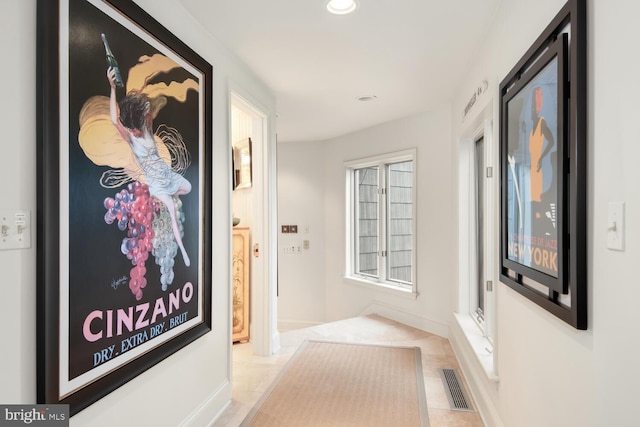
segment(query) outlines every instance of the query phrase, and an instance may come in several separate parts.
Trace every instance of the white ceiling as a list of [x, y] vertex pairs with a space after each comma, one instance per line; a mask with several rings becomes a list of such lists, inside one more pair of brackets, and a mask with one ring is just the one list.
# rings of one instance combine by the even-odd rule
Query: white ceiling
[[[279, 117], [277, 121], [278, 140], [284, 142], [325, 140], [391, 120], [427, 111], [451, 99], [459, 82], [465, 75], [464, 67], [472, 61], [490, 26], [499, 0], [360, 0], [359, 8], [350, 15], [337, 16], [329, 14], [324, 7], [327, 0], [180, 0], [189, 12], [223, 44], [245, 62], [275, 93]], [[374, 94], [378, 99], [362, 103], [357, 97]]]

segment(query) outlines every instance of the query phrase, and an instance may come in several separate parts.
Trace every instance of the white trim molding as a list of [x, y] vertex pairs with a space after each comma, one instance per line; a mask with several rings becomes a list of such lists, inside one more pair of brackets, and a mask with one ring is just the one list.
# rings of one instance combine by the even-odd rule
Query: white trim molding
[[469, 315], [454, 314], [455, 319], [450, 329], [450, 342], [466, 380], [481, 417], [485, 425], [495, 427], [504, 427], [493, 401], [490, 396], [492, 395], [490, 387], [498, 387], [499, 379], [494, 368], [494, 357], [486, 351], [486, 346], [491, 344], [483, 335], [474, 321]]
[[184, 427], [209, 426], [228, 409], [231, 404], [232, 394], [232, 386], [231, 382], [227, 380], [216, 390], [201, 404], [192, 411], [177, 427]]
[[427, 332], [446, 338], [448, 338], [450, 330], [448, 325], [415, 314], [409, 313], [401, 309], [379, 302], [373, 302], [358, 315], [366, 315], [377, 314], [384, 317]]

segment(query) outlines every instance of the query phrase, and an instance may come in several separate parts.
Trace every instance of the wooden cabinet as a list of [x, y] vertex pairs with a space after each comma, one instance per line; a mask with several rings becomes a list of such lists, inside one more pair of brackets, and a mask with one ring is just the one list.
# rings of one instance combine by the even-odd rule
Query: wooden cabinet
[[233, 342], [244, 341], [249, 341], [249, 313], [250, 309], [249, 298], [249, 291], [250, 277], [249, 273], [250, 253], [250, 232], [249, 228], [233, 228], [232, 259], [232, 284], [233, 296], [232, 319], [232, 336]]

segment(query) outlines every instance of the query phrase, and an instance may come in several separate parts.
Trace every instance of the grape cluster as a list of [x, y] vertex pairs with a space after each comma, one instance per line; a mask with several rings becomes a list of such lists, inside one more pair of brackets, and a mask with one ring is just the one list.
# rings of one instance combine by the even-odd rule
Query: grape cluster
[[[147, 185], [136, 181], [116, 193], [114, 198], [107, 197], [104, 201], [104, 206], [107, 210], [104, 217], [105, 223], [110, 224], [116, 222], [119, 230], [127, 232], [127, 236], [122, 239], [121, 251], [131, 262], [133, 267], [130, 271], [129, 288], [138, 301], [142, 298], [143, 293], [142, 289], [147, 285], [145, 264], [151, 251], [155, 251], [154, 243], [158, 234], [163, 235], [167, 233], [165, 229], [167, 225], [171, 234], [171, 224], [156, 224], [156, 220], [163, 207], [168, 217], [168, 212], [164, 205], [151, 196]], [[171, 265], [171, 274], [173, 277], [173, 270]], [[162, 289], [167, 290], [164, 284]]]
[[[154, 255], [156, 264], [160, 267], [161, 278], [160, 278], [162, 290], [166, 292], [168, 285], [171, 285], [174, 279], [174, 273], [173, 269], [174, 263], [174, 259], [178, 250], [178, 246], [174, 238], [170, 215], [167, 207], [162, 203], [152, 223], [152, 226], [156, 233], [152, 241], [153, 245], [153, 249], [152, 254]], [[177, 223], [181, 236], [184, 236], [183, 224], [185, 218], [182, 209], [182, 204], [179, 198], [176, 202]]]

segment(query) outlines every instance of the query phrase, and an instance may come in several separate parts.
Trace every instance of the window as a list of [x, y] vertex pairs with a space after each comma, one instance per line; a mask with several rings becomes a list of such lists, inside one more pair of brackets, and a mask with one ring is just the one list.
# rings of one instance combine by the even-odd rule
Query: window
[[471, 308], [476, 317], [476, 321], [483, 327], [484, 322], [485, 298], [485, 261], [484, 248], [485, 238], [484, 231], [485, 215], [484, 211], [485, 189], [485, 185], [484, 136], [480, 136], [475, 142], [474, 158], [475, 174], [474, 197], [475, 231], [476, 237], [475, 241], [476, 259], [476, 276], [474, 286], [475, 290], [472, 294], [473, 300]]
[[458, 149], [458, 256], [458, 273], [459, 277], [458, 310], [454, 315], [458, 328], [452, 328], [453, 335], [457, 335], [456, 339], [465, 339], [490, 381], [499, 381], [497, 362], [493, 352], [495, 334], [495, 294], [491, 286], [496, 280], [497, 250], [496, 246], [499, 219], [496, 215], [495, 195], [499, 194], [499, 182], [492, 166], [497, 160], [494, 154], [495, 138], [493, 132], [493, 124], [490, 115], [492, 103], [488, 103], [486, 109], [478, 115], [474, 121], [468, 123], [466, 128], [468, 132], [460, 139]]
[[348, 262], [348, 276], [393, 288], [415, 292], [415, 203], [415, 184], [414, 163], [415, 151], [401, 152], [347, 163], [348, 215], [349, 230], [347, 244]]
[[459, 170], [459, 236], [460, 261], [459, 265], [461, 277], [459, 299], [460, 313], [472, 318], [479, 327], [483, 336], [491, 343], [493, 338], [494, 318], [494, 298], [493, 294], [494, 266], [496, 256], [494, 239], [497, 222], [495, 215], [494, 196], [498, 191], [493, 175], [492, 122], [490, 118], [480, 125], [473, 138], [462, 139], [460, 147]]

